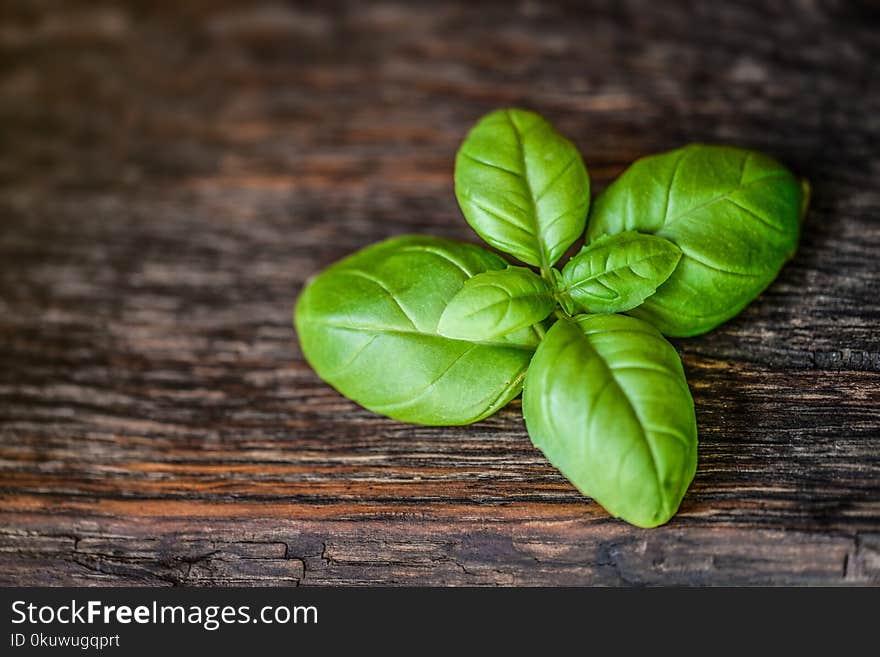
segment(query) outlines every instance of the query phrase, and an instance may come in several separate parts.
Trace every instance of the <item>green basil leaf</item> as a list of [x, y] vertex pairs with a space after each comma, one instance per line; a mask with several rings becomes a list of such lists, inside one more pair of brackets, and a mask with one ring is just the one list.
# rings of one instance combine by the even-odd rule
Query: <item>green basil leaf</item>
[[480, 273], [506, 268], [504, 259], [480, 247], [435, 238], [412, 236], [389, 240], [366, 248], [334, 264], [308, 283], [297, 302], [294, 321], [304, 356], [319, 375], [343, 394], [370, 410], [403, 421], [433, 425], [467, 424], [491, 415], [517, 395], [538, 339], [531, 327], [496, 340], [470, 341], [451, 339], [438, 334], [437, 325], [447, 305], [468, 279]]
[[681, 256], [681, 250], [673, 243], [659, 237], [628, 231], [612, 236], [604, 236], [584, 247], [578, 255], [571, 259], [562, 272], [562, 286], [559, 290], [561, 301], [568, 311], [572, 307], [591, 313], [614, 313], [626, 311], [638, 306], [656, 290], [673, 272]]
[[546, 272], [583, 232], [589, 201], [589, 177], [576, 147], [556, 131], [551, 124], [535, 113], [516, 109], [494, 111], [482, 118], [470, 132], [457, 154], [455, 166], [455, 192], [465, 218], [478, 234], [490, 245]]
[[518, 267], [510, 267], [504, 270], [481, 273], [468, 280], [447, 306], [439, 321], [438, 332], [447, 337], [469, 340], [491, 340], [530, 326], [546, 318], [553, 310], [556, 304], [550, 285], [529, 269]]
[[640, 527], [652, 527], [665, 523], [674, 515], [696, 471], [697, 439], [694, 405], [677, 352], [654, 327], [636, 318], [620, 315], [592, 315], [558, 321], [547, 333], [536, 352], [526, 377], [523, 398], [523, 413], [533, 444], [584, 494], [592, 497], [612, 514]]
[[736, 315], [771, 283], [786, 260], [794, 254], [798, 239], [803, 193], [799, 181], [782, 165], [763, 154], [738, 148], [697, 144], [639, 160], [620, 176], [595, 202], [587, 232], [588, 241], [628, 231], [654, 234], [676, 244], [683, 254], [674, 272], [661, 287], [631, 314], [648, 320], [669, 336], [689, 336], [705, 332]]

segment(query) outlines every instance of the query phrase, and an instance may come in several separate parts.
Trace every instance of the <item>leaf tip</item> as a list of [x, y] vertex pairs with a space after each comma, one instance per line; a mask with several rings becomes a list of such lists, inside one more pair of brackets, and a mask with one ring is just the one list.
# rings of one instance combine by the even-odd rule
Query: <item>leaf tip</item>
[[799, 221], [803, 222], [807, 213], [812, 193], [812, 188], [808, 179], [804, 177], [800, 178], [801, 198], [801, 203], [799, 217]]

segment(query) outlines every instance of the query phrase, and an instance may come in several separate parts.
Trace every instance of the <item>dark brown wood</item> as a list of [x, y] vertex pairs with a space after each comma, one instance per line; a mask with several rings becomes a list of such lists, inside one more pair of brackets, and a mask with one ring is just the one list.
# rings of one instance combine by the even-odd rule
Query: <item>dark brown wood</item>
[[[267, 584], [880, 584], [880, 191], [880, 75], [876, 4], [865, 2], [732, 3], [598, 2], [591, 6], [525, 2], [279, 4], [207, 2], [113, 3], [14, 0], [4, 3], [0, 42], [0, 584], [168, 585]], [[290, 320], [293, 302], [306, 277], [339, 258], [382, 237], [417, 232], [477, 241], [455, 207], [451, 177], [454, 152], [468, 127], [486, 110], [513, 104], [539, 109], [580, 146], [598, 191], [636, 157], [698, 140], [746, 145], [769, 152], [812, 181], [814, 196], [798, 254], [768, 291], [736, 319], [704, 337], [678, 341], [695, 398], [701, 439], [698, 473], [677, 517], [662, 529], [640, 530], [614, 520], [574, 490], [530, 445], [517, 402], [485, 422], [462, 428], [427, 428], [394, 422], [360, 409], [320, 381], [300, 356]]]

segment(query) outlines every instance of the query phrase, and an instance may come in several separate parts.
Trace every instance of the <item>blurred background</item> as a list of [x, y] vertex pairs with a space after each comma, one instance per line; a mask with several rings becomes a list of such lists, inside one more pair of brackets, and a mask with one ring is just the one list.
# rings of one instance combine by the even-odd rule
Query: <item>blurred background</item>
[[[105, 584], [404, 583], [701, 583], [876, 582], [880, 574], [880, 350], [878, 346], [880, 215], [880, 5], [870, 1], [666, 2], [301, 2], [4, 0], [0, 16], [0, 582]], [[674, 524], [649, 534], [613, 522], [575, 491], [528, 443], [517, 406], [466, 430], [416, 428], [371, 415], [321, 383], [301, 358], [290, 322], [293, 303], [306, 277], [359, 247], [391, 235], [418, 232], [478, 242], [458, 211], [451, 184], [454, 152], [478, 116], [503, 105], [539, 110], [580, 148], [598, 193], [635, 158], [695, 141], [731, 143], [766, 151], [812, 182], [814, 195], [798, 254], [771, 288], [736, 319], [707, 336], [678, 342], [697, 404], [701, 443], [698, 476]]]

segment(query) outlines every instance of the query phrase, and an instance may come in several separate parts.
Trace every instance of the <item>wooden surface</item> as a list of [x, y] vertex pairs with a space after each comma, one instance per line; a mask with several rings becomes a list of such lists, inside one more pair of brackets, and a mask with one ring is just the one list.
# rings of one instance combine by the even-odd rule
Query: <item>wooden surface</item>
[[[871, 2], [730, 3], [596, 2], [590, 8], [533, 2], [283, 4], [204, 2], [113, 3], [9, 0], [0, 12], [0, 584], [152, 585], [279, 584], [880, 584], [880, 120], [880, 13]], [[662, 529], [640, 530], [614, 520], [579, 494], [530, 446], [517, 401], [494, 417], [464, 429], [404, 425], [366, 412], [324, 385], [301, 358], [289, 316], [305, 277], [360, 247], [387, 236], [417, 232], [477, 241], [457, 210], [452, 191], [453, 154], [473, 120], [491, 109], [510, 104], [540, 110], [579, 145], [598, 192], [634, 158], [701, 139], [767, 150], [813, 182], [814, 197], [798, 254], [770, 289], [739, 317], [709, 335], [678, 342], [696, 404], [700, 436], [698, 473], [677, 517]]]

